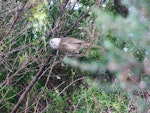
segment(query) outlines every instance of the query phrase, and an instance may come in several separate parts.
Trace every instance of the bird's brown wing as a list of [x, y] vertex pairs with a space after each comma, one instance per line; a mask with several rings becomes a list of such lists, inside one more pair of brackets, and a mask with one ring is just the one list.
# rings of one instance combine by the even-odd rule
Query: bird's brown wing
[[71, 38], [68, 37], [66, 37], [62, 39], [65, 40], [66, 43], [75, 44], [81, 44], [86, 42], [84, 41], [79, 39], [73, 38], [69, 37]]
[[65, 37], [64, 40], [67, 40], [66, 43], [73, 44], [83, 47], [89, 47], [93, 45], [90, 43], [88, 43], [83, 40], [78, 39], [74, 38], [69, 37], [71, 38], [67, 37]]
[[67, 38], [62, 38], [62, 40], [60, 44], [60, 48], [59, 49], [63, 51], [72, 51], [76, 52], [79, 51], [82, 46], [83, 45], [81, 44], [86, 42], [78, 39], [66, 37]]
[[78, 39], [69, 37], [65, 37], [63, 38], [62, 38], [59, 49], [65, 52], [71, 52], [69, 51], [77, 53], [81, 50], [79, 49], [90, 47], [91, 44], [90, 43], [86, 43], [85, 41]]

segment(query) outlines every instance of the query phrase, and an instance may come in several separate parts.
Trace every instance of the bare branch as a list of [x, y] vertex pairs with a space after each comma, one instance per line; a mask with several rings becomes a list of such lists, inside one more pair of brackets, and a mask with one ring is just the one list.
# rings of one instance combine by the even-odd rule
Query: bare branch
[[45, 69], [46, 65], [48, 64], [52, 57], [50, 54], [48, 58], [46, 61], [43, 65], [39, 70], [38, 72], [29, 84], [26, 88], [25, 90], [21, 95], [18, 102], [17, 103], [14, 107], [12, 111], [12, 113], [16, 113], [20, 106], [23, 100], [27, 94], [31, 89], [33, 86], [37, 81]]
[[7, 33], [4, 37], [4, 38], [8, 36], [10, 34], [11, 30], [12, 29], [19, 18], [19, 17], [24, 10], [25, 5], [27, 4], [28, 0], [25, 0], [23, 6], [21, 8], [17, 9], [17, 12], [11, 25]]

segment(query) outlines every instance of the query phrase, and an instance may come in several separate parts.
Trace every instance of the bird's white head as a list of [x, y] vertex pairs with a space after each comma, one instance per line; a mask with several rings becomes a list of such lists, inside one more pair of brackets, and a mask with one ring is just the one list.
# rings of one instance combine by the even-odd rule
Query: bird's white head
[[61, 38], [52, 38], [49, 42], [50, 47], [54, 49], [59, 49], [60, 41], [61, 43]]

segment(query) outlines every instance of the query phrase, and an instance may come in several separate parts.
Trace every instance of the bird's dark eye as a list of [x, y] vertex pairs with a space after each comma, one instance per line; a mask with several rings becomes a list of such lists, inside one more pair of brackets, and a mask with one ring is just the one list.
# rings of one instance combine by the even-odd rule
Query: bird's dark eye
[[55, 42], [51, 40], [51, 42], [50, 42], [52, 46], [55, 46]]

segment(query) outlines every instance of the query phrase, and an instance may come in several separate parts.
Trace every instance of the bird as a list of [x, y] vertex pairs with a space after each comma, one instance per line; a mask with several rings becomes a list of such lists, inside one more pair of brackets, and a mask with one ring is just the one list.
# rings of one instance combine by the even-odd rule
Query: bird
[[79, 39], [71, 37], [64, 37], [62, 38], [52, 38], [49, 42], [50, 47], [55, 50], [59, 50], [65, 53], [79, 53], [80, 50], [84, 48], [89, 48], [93, 45], [91, 43], [87, 43], [86, 41]]

